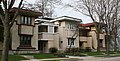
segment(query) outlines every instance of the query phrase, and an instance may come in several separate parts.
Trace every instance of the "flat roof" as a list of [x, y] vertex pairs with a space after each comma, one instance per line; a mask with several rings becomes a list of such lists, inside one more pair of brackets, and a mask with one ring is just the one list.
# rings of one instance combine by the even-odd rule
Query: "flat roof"
[[56, 18], [53, 20], [51, 20], [51, 22], [60, 21], [66, 20], [75, 21], [82, 21], [82, 20], [77, 18], [66, 16], [63, 16]]

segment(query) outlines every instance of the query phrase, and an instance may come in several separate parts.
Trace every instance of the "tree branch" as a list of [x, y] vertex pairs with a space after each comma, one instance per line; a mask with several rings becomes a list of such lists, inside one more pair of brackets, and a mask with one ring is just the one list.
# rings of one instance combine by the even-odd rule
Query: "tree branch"
[[4, 12], [2, 7], [1, 6], [0, 4], [0, 18], [2, 22], [3, 24], [4, 22]]
[[12, 8], [15, 2], [15, 0], [11, 0], [9, 5], [8, 10]]
[[18, 14], [20, 8], [22, 4], [23, 0], [21, 0], [19, 4], [18, 8], [14, 15], [14, 17], [13, 17], [11, 22], [10, 23], [10, 27], [12, 27], [12, 25], [13, 25], [16, 18]]

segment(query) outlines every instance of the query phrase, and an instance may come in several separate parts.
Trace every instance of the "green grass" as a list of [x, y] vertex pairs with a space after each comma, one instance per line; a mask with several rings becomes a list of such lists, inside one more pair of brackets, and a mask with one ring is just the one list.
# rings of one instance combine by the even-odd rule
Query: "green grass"
[[18, 61], [25, 60], [29, 60], [19, 55], [9, 55], [9, 61]]
[[22, 54], [25, 55], [29, 55], [34, 56], [35, 59], [41, 59], [52, 58], [56, 58], [58, 57], [54, 56], [54, 54], [51, 54], [41, 53], [39, 54]]
[[104, 55], [104, 53], [102, 52], [85, 52], [85, 54], [87, 54], [89, 56], [93, 56], [100, 55]]
[[[9, 55], [8, 59], [10, 60], [8, 61], [18, 61], [25, 60], [29, 60], [19, 55]], [[0, 56], [0, 61], [1, 59], [1, 54]]]
[[[90, 56], [101, 57], [107, 57], [107, 54], [104, 52], [86, 52], [82, 53], [88, 55], [86, 56]], [[120, 52], [116, 52], [110, 51], [109, 54], [110, 52], [109, 56], [110, 55], [109, 57], [116, 57], [120, 56]]]

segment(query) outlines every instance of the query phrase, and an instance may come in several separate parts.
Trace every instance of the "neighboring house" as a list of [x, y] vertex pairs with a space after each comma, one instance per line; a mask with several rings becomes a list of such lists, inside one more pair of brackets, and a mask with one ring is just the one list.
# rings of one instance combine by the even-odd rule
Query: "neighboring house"
[[[73, 47], [79, 47], [79, 35], [74, 35], [77, 29], [77, 26], [80, 24], [81, 20], [82, 19], [79, 19], [71, 17], [65, 16], [60, 17], [55, 19], [45, 18], [37, 19], [35, 20], [39, 22], [38, 30], [39, 28], [38, 32], [39, 30], [38, 35], [38, 50], [42, 51], [40, 52], [44, 52], [48, 53], [49, 52], [49, 48], [50, 48], [54, 47], [58, 49], [58, 50], [65, 51], [66, 48], [70, 48], [70, 43], [72, 48]], [[73, 43], [71, 44], [71, 43], [72, 40], [75, 39]]]
[[57, 25], [58, 25], [59, 41], [59, 49], [63, 51], [65, 51], [67, 47], [68, 48], [74, 48], [72, 47], [77, 48], [79, 47], [79, 34], [78, 36], [79, 32], [79, 27], [78, 27], [80, 23], [82, 20], [77, 18], [70, 17], [66, 16], [61, 16], [63, 17], [59, 17], [51, 21], [52, 22]]
[[38, 50], [42, 51], [40, 52], [44, 52], [48, 53], [49, 52], [49, 48], [55, 47], [55, 48], [59, 49], [59, 38], [58, 29], [58, 25], [53, 24], [55, 23], [49, 22], [54, 19], [46, 18], [40, 18], [42, 19], [37, 19], [35, 20], [39, 22], [38, 29]]
[[[89, 23], [85, 24], [80, 24], [80, 34], [79, 32], [80, 36], [80, 47], [83, 48], [89, 47], [91, 49], [97, 49], [97, 32], [95, 28], [95, 24], [93, 23]], [[100, 34], [100, 45], [101, 49], [104, 48], [105, 48], [105, 33], [103, 32], [101, 33]]]
[[[24, 9], [20, 9], [18, 13], [19, 13], [19, 14], [15, 20], [15, 21], [11, 29], [11, 38], [12, 42], [11, 40], [11, 45], [10, 49], [13, 50], [38, 50], [38, 26], [35, 22], [35, 20], [37, 17], [43, 15], [41, 13], [32, 11], [30, 10]], [[12, 10], [9, 12], [14, 13], [16, 13], [14, 12], [18, 9], [16, 8], [12, 8], [14, 9], [10, 9]]]

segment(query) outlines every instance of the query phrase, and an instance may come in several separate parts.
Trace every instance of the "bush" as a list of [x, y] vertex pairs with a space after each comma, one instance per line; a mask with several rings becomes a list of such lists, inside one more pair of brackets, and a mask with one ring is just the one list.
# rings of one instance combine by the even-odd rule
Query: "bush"
[[55, 53], [59, 50], [57, 48], [53, 47], [49, 49], [49, 52], [51, 53]]
[[87, 52], [91, 52], [91, 51], [90, 47], [86, 47], [85, 51]]
[[65, 52], [68, 53], [79, 52], [79, 48], [66, 48]]

